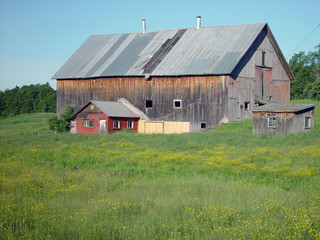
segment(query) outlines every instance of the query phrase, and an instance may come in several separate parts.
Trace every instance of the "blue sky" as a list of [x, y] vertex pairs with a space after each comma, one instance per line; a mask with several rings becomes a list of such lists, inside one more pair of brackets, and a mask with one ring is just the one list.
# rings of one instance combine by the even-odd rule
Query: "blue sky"
[[[136, 32], [141, 32], [141, 19], [146, 19], [147, 31], [153, 31], [170, 29], [191, 28], [196, 27], [196, 16], [202, 16], [202, 27], [212, 26], [229, 25], [264, 22], [268, 23], [284, 55], [288, 62], [294, 53], [314, 51], [314, 47], [320, 43], [320, 13], [320, 0], [271, 0], [265, 1], [241, 0], [227, 0], [223, 1], [205, 0], [155, 0], [124, 0], [120, 1], [110, 0], [99, 1], [93, 0], [62, 0], [0, 0], [0, 90], [10, 89], [19, 86], [49, 82], [52, 87], [56, 88], [56, 82], [51, 78], [85, 40], [92, 34], [106, 34]], [[307, 40], [308, 35], [315, 30]]]

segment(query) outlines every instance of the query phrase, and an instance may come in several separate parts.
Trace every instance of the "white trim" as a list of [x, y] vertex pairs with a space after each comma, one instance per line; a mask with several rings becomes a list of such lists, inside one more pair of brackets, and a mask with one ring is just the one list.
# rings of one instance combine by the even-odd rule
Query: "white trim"
[[[180, 99], [174, 99], [173, 102], [173, 108], [176, 109], [181, 109], [182, 107], [182, 100]], [[178, 105], [180, 106], [176, 106], [176, 103], [180, 104]]]
[[128, 120], [127, 123], [127, 128], [129, 129], [133, 129], [134, 127], [134, 121], [132, 120]]
[[113, 120], [113, 129], [121, 129], [121, 124], [120, 120]]

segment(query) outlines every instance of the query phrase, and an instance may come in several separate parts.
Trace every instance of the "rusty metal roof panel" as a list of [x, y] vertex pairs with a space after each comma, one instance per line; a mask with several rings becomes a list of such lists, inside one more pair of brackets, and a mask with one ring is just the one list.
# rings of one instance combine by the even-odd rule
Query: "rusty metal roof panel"
[[118, 117], [135, 118], [139, 118], [139, 116], [131, 111], [131, 110], [122, 103], [118, 102], [104, 101], [91, 100], [92, 103], [96, 106], [104, 113], [109, 117]]
[[[145, 72], [145, 67], [146, 65], [157, 52], [162, 47], [163, 43], [172, 38], [176, 34], [178, 30], [168, 30], [166, 31], [152, 32], [152, 34], [155, 34], [152, 39], [149, 43], [139, 54], [137, 61], [133, 64], [132, 68], [127, 71], [126, 75], [133, 76], [135, 76], [146, 75], [142, 72]], [[147, 34], [149, 33], [145, 33], [143, 34]]]
[[186, 29], [170, 30], [142, 33], [115, 34], [113, 35], [96, 35], [89, 37], [85, 43], [81, 46], [53, 77], [55, 79], [90, 78], [97, 77], [122, 76], [141, 76], [145, 75], [160, 76], [187, 75], [222, 74], [230, 74], [239, 62], [243, 56], [266, 25], [266, 23], [260, 23], [256, 24], [251, 24], [202, 28], [198, 29]]
[[315, 104], [285, 104], [272, 103], [268, 104], [258, 107], [252, 109], [252, 112], [280, 112], [278, 113], [285, 112], [297, 112], [305, 110], [314, 108], [317, 105]]

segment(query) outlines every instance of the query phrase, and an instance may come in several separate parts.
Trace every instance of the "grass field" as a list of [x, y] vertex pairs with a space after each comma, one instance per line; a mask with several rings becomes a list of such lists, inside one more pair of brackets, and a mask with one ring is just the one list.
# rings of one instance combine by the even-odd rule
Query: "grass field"
[[219, 126], [206, 132], [177, 135], [141, 135], [124, 131], [113, 135], [86, 135], [56, 134], [48, 130], [47, 120], [54, 115], [45, 113], [20, 115], [0, 121], [0, 239], [320, 239], [320, 111], [317, 106], [315, 114], [315, 126], [311, 132], [277, 136], [252, 136], [252, 121], [247, 121]]

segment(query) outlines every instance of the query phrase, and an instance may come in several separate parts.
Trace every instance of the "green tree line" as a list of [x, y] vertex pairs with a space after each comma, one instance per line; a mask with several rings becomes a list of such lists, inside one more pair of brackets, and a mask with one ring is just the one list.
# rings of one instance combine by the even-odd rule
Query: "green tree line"
[[56, 91], [47, 83], [45, 84], [38, 84], [34, 85], [32, 84], [27, 86], [17, 87], [3, 91], [0, 91], [0, 117], [5, 118], [9, 116], [13, 116], [24, 113], [47, 112], [56, 112]]
[[293, 55], [289, 62], [289, 65], [295, 77], [295, 80], [291, 82], [291, 91], [290, 91], [292, 99], [306, 99], [304, 98], [311, 99], [320, 100], [320, 44], [315, 47], [315, 51], [307, 54], [303, 51]]

